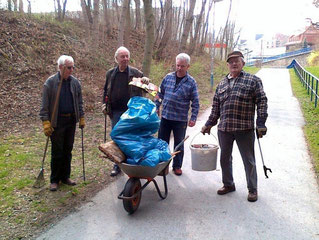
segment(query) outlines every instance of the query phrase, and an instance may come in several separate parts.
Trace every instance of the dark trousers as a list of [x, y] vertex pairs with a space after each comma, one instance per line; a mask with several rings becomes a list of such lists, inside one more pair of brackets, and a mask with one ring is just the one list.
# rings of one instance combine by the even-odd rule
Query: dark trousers
[[72, 151], [73, 147], [74, 139], [75, 135], [76, 123], [75, 117], [58, 117], [57, 127], [54, 130], [51, 136], [51, 172], [50, 183], [59, 183], [59, 181], [64, 181], [68, 178], [70, 178], [71, 168]]
[[224, 132], [218, 130], [218, 134], [219, 142], [221, 150], [220, 162], [222, 171], [222, 179], [224, 186], [230, 186], [234, 185], [233, 177], [232, 164], [232, 153], [234, 140], [236, 140], [244, 165], [246, 176], [247, 186], [249, 191], [257, 191], [257, 175], [255, 159], [254, 146], [255, 137], [254, 130], [239, 131], [233, 132]]
[[[173, 132], [174, 140], [174, 149], [185, 137], [187, 125], [187, 122], [169, 120], [162, 118], [161, 117], [160, 129], [159, 127], [158, 138], [159, 138], [165, 141], [169, 144], [171, 132]], [[184, 144], [182, 144], [180, 148], [178, 150], [182, 151], [176, 155], [173, 160], [173, 169], [182, 167], [184, 152]]]

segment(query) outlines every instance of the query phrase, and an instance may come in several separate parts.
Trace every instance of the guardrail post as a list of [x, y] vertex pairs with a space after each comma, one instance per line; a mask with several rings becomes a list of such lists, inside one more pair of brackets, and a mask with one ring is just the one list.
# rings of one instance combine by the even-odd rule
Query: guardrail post
[[316, 81], [316, 90], [315, 94], [316, 92], [315, 97], [315, 107], [317, 107], [318, 95], [318, 81], [319, 81], [317, 78]]

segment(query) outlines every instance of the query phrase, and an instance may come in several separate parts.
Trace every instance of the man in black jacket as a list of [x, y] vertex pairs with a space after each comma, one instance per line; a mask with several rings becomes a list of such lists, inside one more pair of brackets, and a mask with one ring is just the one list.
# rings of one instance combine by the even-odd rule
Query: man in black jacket
[[[85, 124], [83, 106], [81, 84], [72, 74], [74, 69], [74, 61], [71, 56], [61, 55], [58, 60], [58, 72], [47, 79], [43, 87], [42, 103], [40, 113], [40, 118], [43, 122], [44, 134], [49, 137], [50, 136], [52, 146], [51, 149], [51, 162], [50, 191], [56, 191], [60, 181], [65, 184], [73, 186], [77, 184], [72, 180], [70, 179], [71, 167], [72, 152], [76, 127], [76, 123], [79, 122], [79, 127], [84, 128]], [[58, 100], [57, 109], [54, 109], [59, 85], [62, 79], [61, 91]], [[54, 110], [56, 113], [52, 114]]]
[[[102, 108], [105, 115], [109, 115], [111, 122], [113, 128], [119, 120], [122, 114], [128, 109], [127, 104], [130, 98], [134, 96], [143, 96], [143, 90], [139, 88], [129, 85], [129, 83], [133, 77], [139, 78], [143, 77], [143, 73], [137, 69], [128, 65], [130, 58], [130, 53], [128, 49], [122, 46], [116, 50], [114, 58], [118, 66], [115, 67], [107, 71], [106, 76], [106, 80], [104, 88], [103, 100], [103, 104]], [[115, 176], [120, 173], [120, 169], [118, 165], [114, 164], [111, 176]]]

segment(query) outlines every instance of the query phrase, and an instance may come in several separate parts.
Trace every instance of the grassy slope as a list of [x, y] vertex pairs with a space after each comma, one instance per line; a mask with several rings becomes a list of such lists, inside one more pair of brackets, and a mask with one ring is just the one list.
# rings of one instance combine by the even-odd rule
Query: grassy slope
[[[290, 70], [291, 81], [294, 94], [298, 99], [300, 103], [306, 123], [304, 127], [304, 131], [310, 151], [312, 156], [317, 177], [319, 177], [319, 140], [318, 142], [319, 136], [319, 105], [316, 109], [314, 106], [314, 102], [310, 102], [310, 97], [307, 93], [306, 89], [302, 85], [294, 71], [295, 70]], [[319, 77], [319, 67], [310, 67], [306, 69], [313, 74]]]

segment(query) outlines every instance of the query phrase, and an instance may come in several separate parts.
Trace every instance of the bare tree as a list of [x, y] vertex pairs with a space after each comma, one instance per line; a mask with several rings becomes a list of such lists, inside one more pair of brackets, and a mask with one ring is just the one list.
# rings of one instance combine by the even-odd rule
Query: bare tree
[[172, 27], [173, 15], [172, 10], [173, 12], [172, 5], [172, 0], [167, 0], [167, 1], [165, 4], [165, 19], [166, 21], [164, 33], [159, 44], [159, 46], [157, 50], [157, 54], [156, 55], [157, 59], [161, 59], [163, 54], [163, 51], [167, 45], [171, 37], [172, 33]]
[[198, 16], [196, 23], [195, 29], [194, 32], [194, 37], [191, 39], [189, 51], [189, 55], [192, 55], [195, 49], [198, 37], [199, 37], [200, 25], [201, 27], [203, 17], [206, 4], [206, 1], [208, 0], [203, 0], [202, 3], [202, 5], [200, 13]]
[[184, 26], [184, 28], [181, 41], [180, 43], [180, 47], [179, 48], [180, 52], [184, 52], [186, 51], [186, 47], [187, 41], [191, 27], [192, 27], [193, 19], [194, 19], [193, 14], [196, 2], [196, 0], [190, 0], [190, 4], [187, 15], [186, 20]]
[[24, 12], [23, 7], [23, 0], [19, 0], [19, 12], [22, 12], [20, 13]]
[[126, 8], [125, 16], [126, 20], [125, 18], [124, 31], [124, 44], [125, 46], [129, 46], [129, 42], [131, 33], [131, 24], [130, 7], [130, 0], [128, 0]]
[[230, 0], [229, 8], [227, 18], [224, 29], [223, 34], [221, 40], [220, 56], [220, 60], [223, 60], [223, 46], [225, 42], [225, 38], [228, 24], [231, 10], [232, 4], [232, 0]]
[[144, 4], [144, 14], [146, 26], [146, 38], [144, 51], [143, 68], [143, 72], [145, 76], [149, 76], [150, 72], [152, 57], [154, 41], [154, 16], [152, 6], [152, 0], [143, 0]]
[[9, 0], [7, 1], [8, 5], [8, 10], [11, 11], [12, 11], [12, 0]]
[[135, 8], [136, 14], [135, 12], [136, 16], [136, 20], [135, 29], [141, 29], [141, 20], [140, 5], [140, 0], [135, 0]]
[[106, 32], [107, 35], [109, 36], [111, 32], [111, 26], [109, 18], [110, 18], [108, 10], [108, 0], [104, 0], [102, 1], [103, 5], [103, 9], [104, 21]]
[[31, 15], [31, 0], [27, 0], [28, 4], [28, 14]]
[[122, 11], [119, 24], [119, 28], [118, 43], [118, 47], [121, 46], [123, 46], [124, 42], [124, 38], [125, 22], [126, 20], [127, 8], [129, 4], [129, 0], [124, 0], [123, 3], [122, 7]]
[[13, 4], [13, 10], [16, 11], [17, 11], [17, 0], [12, 0]]
[[202, 27], [202, 31], [200, 45], [198, 51], [199, 54], [203, 53], [204, 46], [207, 40], [208, 30], [208, 25], [209, 25], [208, 23], [211, 9], [213, 5], [214, 1], [215, 0], [210, 0], [209, 3], [208, 10], [206, 14], [206, 19]]
[[314, 3], [315, 7], [319, 8], [319, 0], [313, 0], [313, 5]]

